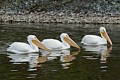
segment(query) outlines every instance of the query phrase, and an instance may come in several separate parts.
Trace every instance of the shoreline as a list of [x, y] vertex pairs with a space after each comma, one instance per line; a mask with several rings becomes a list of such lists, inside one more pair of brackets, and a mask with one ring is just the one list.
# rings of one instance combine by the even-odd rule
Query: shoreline
[[103, 23], [110, 24], [108, 23], [116, 24], [120, 24], [120, 14], [116, 16], [105, 15], [103, 16], [89, 15], [91, 16], [87, 15], [87, 16], [85, 15], [74, 13], [67, 15], [63, 13], [59, 13], [55, 14], [51, 13], [38, 13], [22, 14], [12, 14], [8, 13], [10, 14], [4, 13], [6, 14], [0, 14], [0, 22], [21, 22], [36, 23], [66, 23], [71, 24], [78, 23], [76, 24], [85, 23]]

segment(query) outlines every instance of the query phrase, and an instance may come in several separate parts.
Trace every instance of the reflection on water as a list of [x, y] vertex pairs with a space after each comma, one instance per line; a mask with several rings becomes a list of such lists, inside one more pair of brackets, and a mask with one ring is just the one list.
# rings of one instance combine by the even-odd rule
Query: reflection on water
[[64, 69], [69, 68], [67, 67], [71, 64], [71, 60], [72, 62], [75, 58], [75, 54], [76, 55], [81, 51], [70, 52], [70, 50], [60, 50], [52, 51], [50, 52], [41, 50], [41, 55], [37, 54], [39, 53], [35, 53], [21, 54], [11, 54], [13, 53], [8, 54], [8, 57], [12, 59], [12, 60], [9, 61], [14, 63], [12, 64], [24, 64], [24, 62], [28, 62], [29, 64], [29, 70], [37, 70], [32, 68], [41, 67], [42, 67], [42, 64], [40, 63], [43, 63], [47, 61], [52, 61], [50, 60], [58, 59], [58, 57], [60, 61], [62, 66], [63, 66]]
[[98, 59], [98, 55], [100, 55], [100, 59], [101, 67], [100, 65], [101, 71], [106, 71], [108, 67], [107, 64], [107, 58], [110, 57], [110, 53], [112, 49], [112, 46], [108, 47], [106, 46], [108, 45], [102, 45], [98, 46], [84, 46], [82, 47], [86, 50], [84, 51], [91, 52], [94, 54], [99, 54], [95, 56], [91, 55], [93, 56], [83, 56], [84, 58], [92, 60], [97, 59]]
[[106, 47], [101, 53], [101, 61], [106, 61], [108, 59], [106, 58], [110, 56], [111, 49], [112, 51], [112, 46], [108, 48]]
[[37, 65], [37, 60], [39, 56], [40, 55], [36, 53], [24, 54], [12, 54], [12, 53], [7, 55], [10, 55], [8, 57], [12, 59], [12, 60], [9, 61], [12, 62], [15, 64], [22, 64], [24, 62], [28, 62], [29, 63], [29, 67], [32, 68], [36, 67]]
[[[0, 66], [0, 79], [3, 80], [25, 80], [29, 79], [40, 80], [65, 80], [63, 79], [70, 80], [116, 80], [120, 79], [119, 72], [120, 74], [120, 69], [119, 71], [120, 65], [120, 47], [119, 49], [120, 43], [120, 35], [120, 31], [119, 24], [41, 24], [37, 24], [31, 23], [33, 24], [21, 23], [11, 23], [13, 24], [7, 23], [1, 23], [0, 26]], [[40, 50], [41, 51], [37, 53], [21, 54], [15, 54], [7, 52], [6, 50], [10, 44], [16, 41], [23, 42], [27, 42], [26, 37], [31, 34], [33, 34], [37, 36], [40, 41], [47, 38], [54, 38], [60, 40], [59, 35], [64, 32], [68, 33], [73, 40], [81, 47], [81, 51], [79, 51], [74, 48], [72, 48], [69, 50], [53, 51], [50, 53], [46, 51]], [[80, 43], [83, 36], [87, 34], [95, 34], [99, 36], [100, 35], [98, 31], [101, 26], [105, 27], [106, 28], [111, 39], [113, 43], [112, 47], [105, 46], [107, 45], [101, 46], [82, 46]]]
[[101, 60], [100, 58], [101, 62], [101, 71], [106, 71], [108, 67], [107, 62], [107, 58], [110, 57], [110, 53], [112, 49], [112, 47], [107, 48], [107, 46], [105, 49], [101, 51]]
[[[99, 60], [103, 61], [106, 61], [108, 56], [110, 56], [110, 53], [112, 49], [112, 46], [108, 47], [106, 46], [108, 45], [101, 45], [99, 46], [83, 46], [83, 48], [84, 48], [86, 52], [91, 52], [96, 54], [100, 54], [101, 55], [101, 59]], [[88, 59], [93, 59], [91, 58], [89, 57], [91, 56], [86, 56], [88, 57], [84, 56], [85, 57]]]
[[105, 45], [95, 46], [91, 46], [87, 45], [89, 46], [84, 46], [82, 47], [86, 50], [84, 51], [92, 51], [101, 53], [103, 51], [107, 49], [107, 46]]
[[41, 63], [42, 61], [42, 63], [46, 61], [55, 60], [53, 59], [61, 58], [59, 59], [61, 63], [62, 61], [61, 65], [62, 65], [64, 69], [69, 68], [68, 66], [71, 64], [71, 60], [72, 62], [75, 58], [75, 54], [76, 55], [81, 51], [77, 51], [73, 52], [74, 51], [70, 52], [70, 50], [55, 50], [57, 51], [53, 50], [55, 51], [51, 51], [51, 53], [50, 53], [46, 51], [41, 51], [42, 56], [38, 58], [38, 62]]

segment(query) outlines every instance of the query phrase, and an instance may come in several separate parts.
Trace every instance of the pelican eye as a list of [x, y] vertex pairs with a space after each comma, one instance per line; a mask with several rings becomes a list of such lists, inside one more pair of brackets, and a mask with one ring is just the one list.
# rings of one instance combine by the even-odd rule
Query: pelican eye
[[70, 37], [67, 35], [66, 33], [66, 37]]
[[34, 40], [38, 39], [36, 38], [38, 37], [34, 37]]
[[102, 32], [105, 32], [105, 29], [102, 29]]

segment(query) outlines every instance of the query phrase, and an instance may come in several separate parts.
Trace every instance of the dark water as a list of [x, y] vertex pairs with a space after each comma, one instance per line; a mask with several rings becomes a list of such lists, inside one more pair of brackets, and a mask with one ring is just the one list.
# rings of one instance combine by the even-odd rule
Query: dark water
[[[70, 25], [64, 24], [36, 24], [16, 23], [0, 23], [0, 80], [119, 80], [120, 78], [120, 33], [120, 24], [68, 24]], [[39, 40], [42, 40], [46, 38], [55, 38], [60, 40], [59, 35], [64, 32], [68, 33], [73, 40], [81, 47], [81, 51], [76, 50], [78, 49], [71, 48], [70, 50], [56, 51], [55, 51], [48, 55], [43, 52], [24, 54], [16, 54], [10, 53], [6, 51], [7, 47], [12, 43], [16, 41], [24, 42], [28, 43], [26, 39], [27, 35], [33, 34], [37, 36]], [[108, 33], [110, 37], [113, 42], [113, 46], [111, 48], [108, 44], [108, 46], [82, 46], [80, 43], [82, 37], [87, 34], [93, 34], [100, 35], [99, 32], [99, 27], [101, 27], [102, 26], [106, 27]]]

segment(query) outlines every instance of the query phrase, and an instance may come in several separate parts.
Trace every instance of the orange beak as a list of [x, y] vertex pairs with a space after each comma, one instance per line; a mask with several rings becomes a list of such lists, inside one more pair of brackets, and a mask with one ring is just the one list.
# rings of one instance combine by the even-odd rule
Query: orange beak
[[112, 46], [113, 45], [111, 40], [107, 33], [108, 32], [101, 32], [102, 34], [110, 44]]
[[36, 37], [35, 39], [31, 41], [37, 46], [42, 49], [50, 52], [50, 51], [47, 47], [46, 48], [42, 42], [40, 42]]
[[80, 49], [80, 48], [69, 36], [68, 34], [65, 38], [64, 36], [64, 39], [67, 43], [76, 48]]

